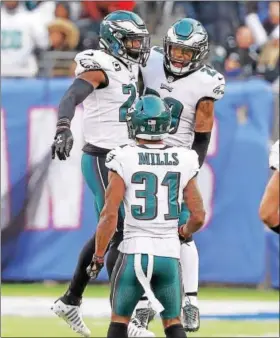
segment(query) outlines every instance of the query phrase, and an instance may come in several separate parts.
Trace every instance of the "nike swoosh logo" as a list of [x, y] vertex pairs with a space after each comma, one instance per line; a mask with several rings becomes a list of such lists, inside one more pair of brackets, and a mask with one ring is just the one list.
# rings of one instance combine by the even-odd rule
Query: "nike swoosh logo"
[[93, 56], [95, 54], [93, 53], [85, 53], [85, 55], [89, 56]]
[[224, 78], [222, 77], [218, 77], [219, 80], [222, 80]]

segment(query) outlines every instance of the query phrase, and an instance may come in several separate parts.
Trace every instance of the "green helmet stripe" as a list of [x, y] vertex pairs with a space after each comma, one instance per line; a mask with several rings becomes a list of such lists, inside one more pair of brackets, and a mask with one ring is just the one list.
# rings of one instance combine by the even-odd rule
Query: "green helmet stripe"
[[189, 39], [191, 35], [194, 30], [192, 25], [190, 22], [186, 21], [180, 21], [174, 25], [174, 30], [176, 35], [178, 35], [178, 38], [181, 39], [185, 40]]

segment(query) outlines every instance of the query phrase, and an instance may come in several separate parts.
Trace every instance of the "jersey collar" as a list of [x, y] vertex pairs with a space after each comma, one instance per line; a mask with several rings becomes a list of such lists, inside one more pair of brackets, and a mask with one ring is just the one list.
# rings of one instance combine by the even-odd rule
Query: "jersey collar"
[[141, 148], [148, 149], [154, 149], [165, 150], [169, 148], [172, 148], [172, 146], [170, 146], [162, 144], [138, 144], [137, 146]]

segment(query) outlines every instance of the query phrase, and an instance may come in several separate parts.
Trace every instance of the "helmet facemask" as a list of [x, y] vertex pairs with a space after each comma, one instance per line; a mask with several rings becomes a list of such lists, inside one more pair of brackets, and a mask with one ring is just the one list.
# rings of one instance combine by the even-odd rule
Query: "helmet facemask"
[[[202, 50], [198, 47], [188, 46], [187, 45], [175, 42], [171, 42], [167, 36], [164, 40], [165, 63], [167, 69], [177, 76], [183, 75], [196, 69], [199, 68], [202, 62], [206, 56], [208, 52], [208, 47], [206, 50]], [[183, 51], [192, 52], [192, 56], [187, 62], [182, 59], [177, 59], [172, 56], [171, 47], [177, 48], [181, 48]], [[183, 66], [177, 67], [173, 63], [179, 63]]]
[[[193, 19], [186, 18], [179, 20], [172, 25], [168, 31], [164, 40], [164, 55], [165, 53], [164, 64], [168, 70], [175, 75], [181, 76], [199, 68], [209, 51], [207, 32], [199, 22]], [[181, 49], [180, 59], [178, 61], [171, 53], [172, 48], [176, 48]], [[187, 58], [183, 57], [184, 53], [191, 53], [191, 57]], [[181, 64], [176, 66], [176, 63], [180, 63]]]
[[126, 63], [128, 61], [132, 63], [137, 63], [145, 66], [149, 56], [150, 52], [150, 36], [145, 26], [143, 25], [139, 27], [135, 26], [132, 22], [105, 21], [104, 19], [103, 25], [106, 30], [106, 37], [100, 37], [100, 41], [101, 47], [105, 48], [112, 54]]
[[[150, 36], [147, 34], [125, 34], [127, 35], [123, 38], [119, 40], [120, 46], [119, 55], [123, 58], [135, 63], [142, 64], [140, 65], [145, 66], [149, 56], [150, 52]], [[116, 33], [117, 36], [120, 33]]]

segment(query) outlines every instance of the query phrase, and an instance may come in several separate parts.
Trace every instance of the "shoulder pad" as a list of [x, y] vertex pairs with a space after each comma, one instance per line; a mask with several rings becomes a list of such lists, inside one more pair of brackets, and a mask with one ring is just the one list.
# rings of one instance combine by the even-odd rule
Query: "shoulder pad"
[[279, 140], [272, 146], [269, 159], [269, 165], [271, 169], [278, 170], [279, 172]]
[[225, 86], [225, 81], [224, 76], [213, 68], [207, 65], [206, 65], [199, 70], [198, 70], [200, 73], [202, 81], [201, 80], [203, 87], [204, 85], [204, 96], [213, 98], [214, 100], [218, 100], [222, 98], [224, 96]]
[[84, 72], [95, 70], [101, 70], [106, 71], [114, 69], [113, 66], [113, 60], [112, 56], [109, 55], [100, 50], [93, 50], [91, 49], [78, 53], [75, 58], [75, 61], [77, 65], [76, 68], [75, 73], [76, 77]]
[[194, 150], [183, 147], [183, 148], [180, 147], [179, 149], [181, 154], [181, 158], [183, 165], [184, 170], [188, 170], [188, 174], [189, 180], [193, 178], [199, 171], [199, 159], [198, 154]]
[[113, 149], [107, 154], [106, 159], [106, 163], [110, 162], [111, 160], [115, 159], [119, 160], [120, 157], [122, 153], [122, 150], [123, 146], [118, 146], [120, 147], [117, 147]]
[[163, 62], [163, 57], [164, 53], [163, 48], [157, 46], [153, 46], [150, 51], [150, 53], [149, 57], [147, 61], [147, 66], [145, 67], [141, 66], [142, 73], [149, 72], [153, 69], [158, 62]]
[[123, 148], [119, 147], [113, 149], [107, 154], [105, 164], [107, 168], [113, 171], [118, 173], [123, 179], [124, 176], [122, 162]]
[[164, 49], [161, 47], [157, 46], [153, 46], [151, 49], [151, 53], [152, 51], [163, 55], [164, 53]]
[[196, 151], [194, 150], [190, 150], [190, 161], [192, 164], [190, 170], [190, 179], [194, 177], [199, 171], [200, 170], [199, 163], [199, 157]]

